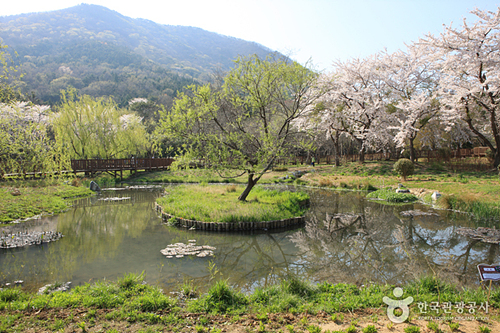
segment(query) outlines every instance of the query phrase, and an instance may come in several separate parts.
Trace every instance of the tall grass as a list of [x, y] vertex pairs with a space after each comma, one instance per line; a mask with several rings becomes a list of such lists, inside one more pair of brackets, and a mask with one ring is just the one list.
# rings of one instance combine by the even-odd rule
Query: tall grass
[[445, 195], [440, 198], [437, 204], [446, 209], [450, 209], [455, 210], [471, 213], [474, 217], [481, 219], [489, 219], [493, 218], [498, 219], [500, 216], [500, 203], [496, 202], [487, 202], [481, 201], [474, 197], [465, 194], [460, 196]]
[[167, 195], [157, 200], [158, 204], [162, 206], [164, 211], [177, 217], [208, 222], [254, 222], [284, 219], [303, 215], [307, 209], [306, 204], [310, 198], [305, 192], [296, 192], [269, 190], [259, 187], [254, 188], [245, 202], [239, 201], [238, 196], [244, 190], [244, 186], [229, 185], [225, 186], [213, 185], [182, 185], [168, 190]]
[[236, 313], [244, 311], [248, 303], [248, 299], [246, 296], [230, 287], [227, 281], [220, 280], [211, 286], [206, 295], [200, 299], [191, 302], [188, 308], [191, 311], [197, 312], [201, 311], [214, 314], [223, 313], [234, 312]]

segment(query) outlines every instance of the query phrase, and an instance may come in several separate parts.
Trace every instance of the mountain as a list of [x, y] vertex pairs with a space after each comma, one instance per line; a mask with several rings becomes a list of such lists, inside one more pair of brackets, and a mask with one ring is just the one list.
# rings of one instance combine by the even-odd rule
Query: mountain
[[210, 74], [219, 69], [229, 70], [237, 56], [255, 54], [264, 57], [273, 51], [259, 44], [210, 32], [194, 27], [163, 25], [144, 19], [133, 19], [101, 6], [82, 4], [77, 6], [62, 10], [0, 17], [0, 41], [18, 54], [16, 60], [21, 66], [21, 72], [25, 74], [21, 82], [16, 82], [25, 93], [34, 92], [42, 102], [55, 103], [59, 98], [59, 91], [71, 85], [83, 93], [95, 96], [112, 96], [122, 105], [132, 98], [137, 97], [157, 98], [160, 103], [167, 104], [175, 96], [175, 92], [188, 84], [207, 80]]

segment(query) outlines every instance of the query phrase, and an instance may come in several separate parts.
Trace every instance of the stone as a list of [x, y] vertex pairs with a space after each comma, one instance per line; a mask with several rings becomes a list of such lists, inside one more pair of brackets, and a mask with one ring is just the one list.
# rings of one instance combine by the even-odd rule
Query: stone
[[55, 241], [63, 237], [62, 233], [53, 231], [47, 231], [43, 232], [26, 232], [10, 234], [2, 234], [0, 237], [0, 248], [14, 248], [21, 247], [29, 245], [35, 245]]
[[97, 183], [95, 181], [91, 181], [90, 186], [90, 190], [94, 191], [95, 192], [101, 192], [101, 190]]
[[130, 197], [111, 197], [107, 198], [101, 198], [97, 200], [104, 201], [118, 201], [129, 200], [132, 198]]
[[431, 196], [432, 200], [435, 201], [442, 196], [438, 191], [435, 191]]
[[409, 217], [420, 216], [439, 216], [437, 213], [433, 212], [426, 212], [416, 209], [418, 210], [412, 210], [400, 212], [401, 216]]
[[46, 294], [51, 294], [55, 292], [60, 291], [64, 292], [70, 289], [71, 282], [65, 282], [67, 283], [59, 284], [49, 284], [44, 286], [39, 289], [38, 293], [39, 295]]
[[177, 258], [182, 258], [185, 256], [195, 256], [200, 257], [213, 256], [213, 251], [217, 248], [205, 245], [203, 246], [196, 246], [196, 240], [189, 240], [188, 244], [180, 243], [170, 244], [164, 249], [160, 250], [161, 254], [165, 255], [169, 259], [174, 257]]
[[21, 194], [20, 190], [18, 189], [14, 189], [11, 193], [12, 196], [20, 196]]

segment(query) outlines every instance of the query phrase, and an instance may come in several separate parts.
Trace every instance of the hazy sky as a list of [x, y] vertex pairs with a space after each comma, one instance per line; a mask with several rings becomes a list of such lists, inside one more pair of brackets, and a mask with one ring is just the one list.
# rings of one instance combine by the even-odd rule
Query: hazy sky
[[[192, 26], [219, 33], [259, 43], [267, 47], [290, 55], [302, 64], [311, 59], [317, 70], [329, 69], [333, 60], [346, 60], [352, 57], [364, 57], [386, 48], [391, 52], [404, 47], [404, 43], [409, 43], [429, 32], [437, 34], [443, 31], [443, 24], [457, 26], [461, 24], [464, 17], [472, 22], [476, 18], [468, 13], [476, 7], [483, 10], [496, 11], [500, 4], [500, 0], [245, 0], [142, 0], [138, 1], [114, 0], [88, 0], [84, 2], [98, 4], [130, 17], [148, 19], [161, 24]], [[83, 0], [17, 0], [15, 1], [4, 1], [0, 9], [1, 16], [33, 12], [48, 11], [66, 8], [79, 4]]]

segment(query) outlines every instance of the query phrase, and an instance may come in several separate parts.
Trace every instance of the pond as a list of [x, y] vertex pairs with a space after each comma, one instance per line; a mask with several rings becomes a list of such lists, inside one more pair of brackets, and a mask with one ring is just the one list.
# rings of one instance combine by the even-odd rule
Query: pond
[[[449, 281], [467, 285], [478, 284], [477, 263], [499, 263], [499, 244], [488, 244], [471, 240], [455, 232], [459, 227], [475, 225], [468, 215], [433, 209], [420, 203], [396, 206], [391, 206], [368, 200], [361, 193], [313, 189], [306, 189], [311, 195], [311, 210], [306, 214], [306, 224], [296, 229], [239, 233], [203, 232], [165, 226], [154, 209], [154, 200], [162, 194], [162, 188], [138, 188], [104, 191], [101, 196], [76, 201], [74, 207], [65, 213], [2, 228], [0, 232], [37, 231], [59, 231], [65, 236], [56, 242], [13, 249], [0, 249], [0, 284], [23, 279], [25, 289], [36, 289], [48, 283], [72, 281], [73, 286], [98, 280], [115, 280], [127, 273], [145, 273], [147, 283], [156, 284], [167, 290], [174, 290], [186, 280], [202, 286], [212, 279], [228, 279], [229, 283], [245, 291], [263, 285], [274, 283], [288, 274], [295, 274], [311, 281], [345, 282], [363, 284], [371, 281], [395, 284], [412, 280], [426, 273], [436, 274]], [[195, 239], [197, 244], [215, 247], [213, 257], [188, 256], [168, 259], [159, 252], [170, 244], [187, 242]], [[403, 212], [418, 210], [428, 213], [412, 217]], [[118, 197], [125, 200], [101, 200]]]

